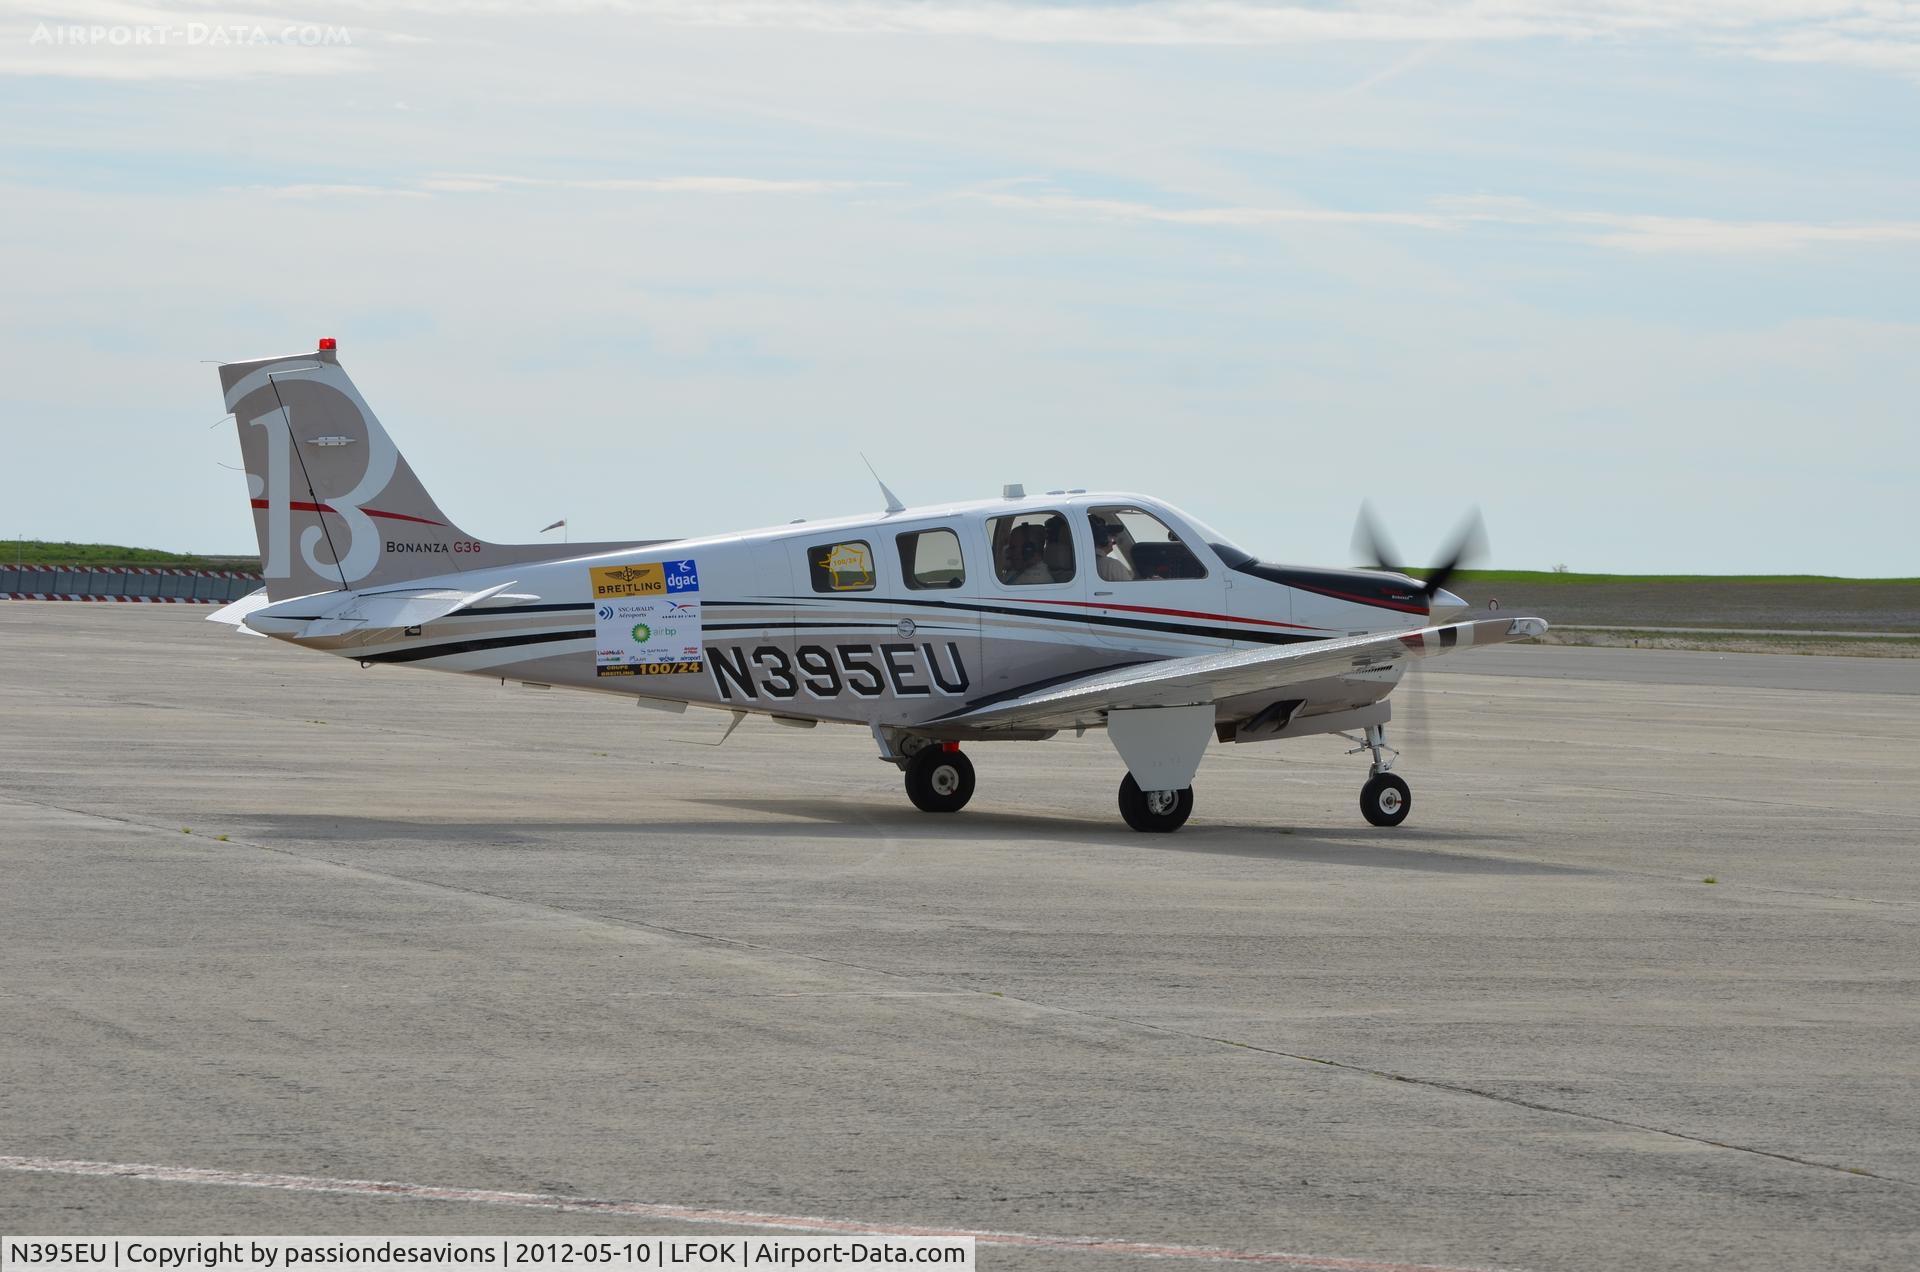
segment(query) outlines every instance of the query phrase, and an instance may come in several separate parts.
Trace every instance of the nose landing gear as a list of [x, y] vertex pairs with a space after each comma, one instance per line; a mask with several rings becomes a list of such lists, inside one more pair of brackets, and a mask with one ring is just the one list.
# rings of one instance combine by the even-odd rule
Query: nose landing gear
[[[1411, 811], [1412, 800], [1409, 783], [1389, 770], [1399, 754], [1386, 744], [1384, 725], [1368, 725], [1363, 743], [1348, 754], [1371, 751], [1373, 759], [1368, 780], [1363, 786], [1360, 797], [1362, 814], [1370, 824], [1380, 827], [1392, 827], [1403, 823]], [[1383, 752], [1390, 753], [1390, 759]]]

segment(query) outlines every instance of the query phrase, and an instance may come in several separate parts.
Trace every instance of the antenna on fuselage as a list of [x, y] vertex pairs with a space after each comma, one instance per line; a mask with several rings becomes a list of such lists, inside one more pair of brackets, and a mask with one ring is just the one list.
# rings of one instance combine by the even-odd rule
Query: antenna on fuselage
[[880, 489], [885, 499], [885, 513], [889, 515], [900, 512], [905, 511], [905, 506], [879, 477], [870, 461], [862, 452], [861, 457]]

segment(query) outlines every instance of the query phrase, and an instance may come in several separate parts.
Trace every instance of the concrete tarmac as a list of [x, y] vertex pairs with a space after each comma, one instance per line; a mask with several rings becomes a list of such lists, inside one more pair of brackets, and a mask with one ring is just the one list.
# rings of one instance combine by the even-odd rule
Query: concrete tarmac
[[[1895, 1269], [1920, 1265], [1920, 723], [1910, 667], [1857, 660], [1509, 647], [1435, 661], [1402, 768], [1416, 794], [1411, 821], [1393, 832], [1368, 828], [1356, 807], [1365, 764], [1335, 738], [1212, 749], [1189, 827], [1169, 838], [1127, 832], [1113, 804], [1122, 766], [1103, 737], [973, 748], [981, 785], [971, 808], [945, 819], [917, 813], [860, 731], [750, 723], [716, 749], [725, 716], [644, 712], [620, 700], [346, 662], [228, 633], [195, 608], [0, 603], [0, 1231], [14, 1233], [750, 1232], [681, 1207], [1311, 1256], [1291, 1267]], [[1140, 1268], [1135, 1254], [982, 1244], [984, 1268]], [[639, 1217], [555, 1209], [507, 1193], [652, 1203]], [[329, 1180], [398, 1181], [386, 1195], [327, 1190]], [[73, 1161], [152, 1167], [103, 1179]], [[309, 1181], [243, 1187], [259, 1171]]]

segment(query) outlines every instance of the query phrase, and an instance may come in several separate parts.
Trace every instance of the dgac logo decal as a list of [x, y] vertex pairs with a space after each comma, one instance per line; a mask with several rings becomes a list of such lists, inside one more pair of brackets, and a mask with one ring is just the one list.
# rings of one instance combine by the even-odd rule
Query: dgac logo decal
[[889, 694], [902, 698], [963, 695], [971, 684], [957, 643], [949, 641], [938, 647], [934, 642], [877, 644], [802, 645], [791, 653], [775, 645], [707, 647], [708, 662], [721, 700], [770, 698], [789, 701], [803, 694], [816, 699], [835, 699], [847, 693], [868, 699]]

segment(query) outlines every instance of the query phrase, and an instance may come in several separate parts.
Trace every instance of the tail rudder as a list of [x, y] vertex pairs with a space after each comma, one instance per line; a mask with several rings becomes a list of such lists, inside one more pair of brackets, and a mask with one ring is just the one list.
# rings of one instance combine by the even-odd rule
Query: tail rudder
[[497, 545], [465, 533], [438, 508], [339, 363], [334, 340], [326, 339], [314, 353], [223, 364], [219, 369], [227, 407], [237, 423], [269, 599], [277, 600], [324, 591], [368, 589], [441, 574], [615, 549], [629, 544]]

